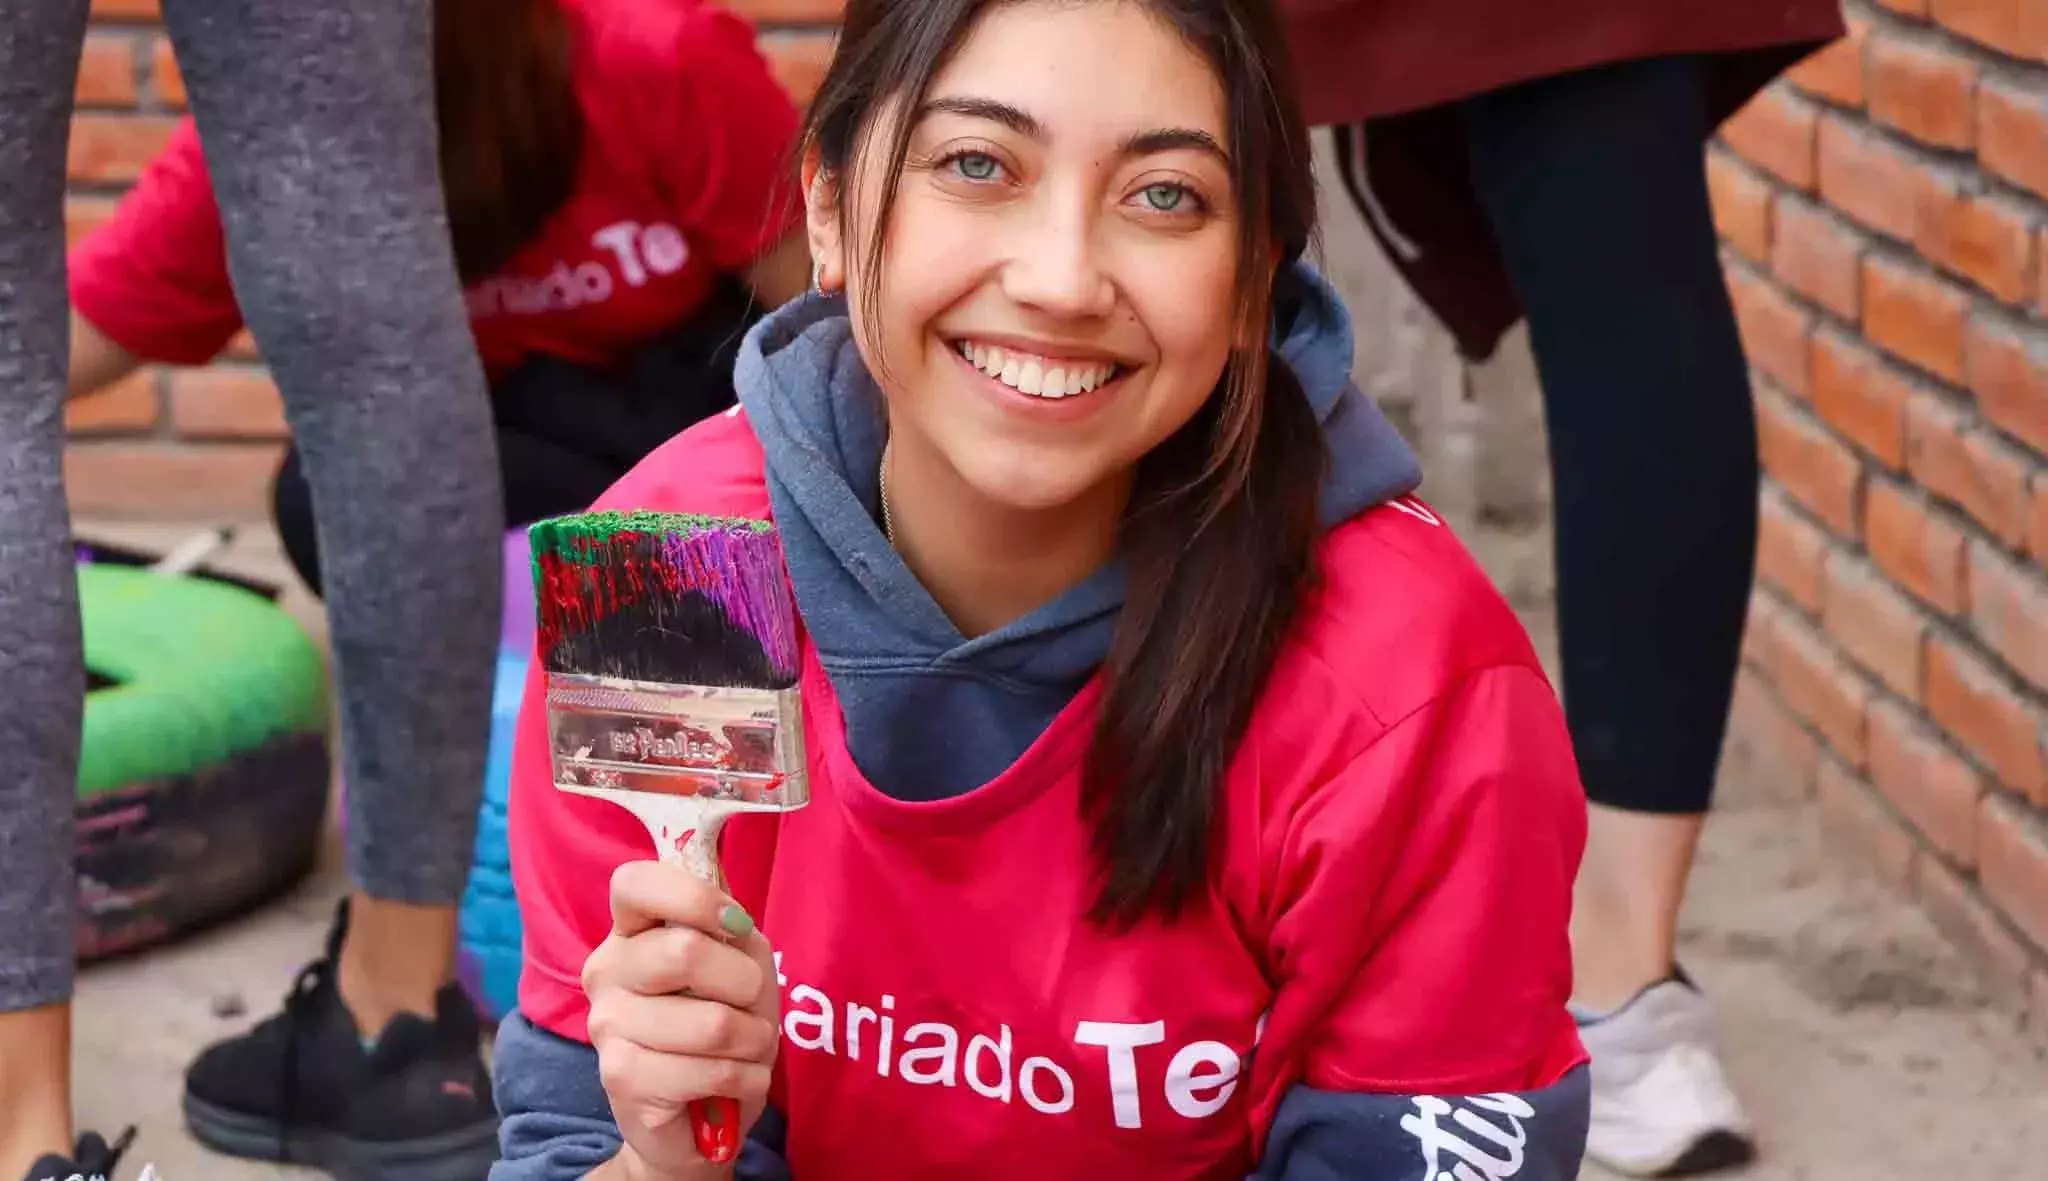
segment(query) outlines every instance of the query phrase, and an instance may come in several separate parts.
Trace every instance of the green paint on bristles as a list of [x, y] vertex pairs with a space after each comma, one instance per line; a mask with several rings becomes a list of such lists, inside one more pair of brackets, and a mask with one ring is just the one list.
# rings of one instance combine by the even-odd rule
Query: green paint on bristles
[[720, 529], [771, 530], [772, 525], [764, 520], [644, 510], [602, 510], [545, 519], [528, 526], [531, 564], [537, 587], [540, 583], [543, 557], [552, 555], [564, 561], [592, 564], [605, 560], [605, 547], [622, 534], [643, 534], [655, 536], [686, 535]]
[[798, 672], [798, 622], [773, 524], [760, 519], [637, 510], [572, 514], [535, 523], [528, 530], [538, 616], [538, 646], [548, 672], [592, 674], [663, 683], [782, 688], [794, 683]]

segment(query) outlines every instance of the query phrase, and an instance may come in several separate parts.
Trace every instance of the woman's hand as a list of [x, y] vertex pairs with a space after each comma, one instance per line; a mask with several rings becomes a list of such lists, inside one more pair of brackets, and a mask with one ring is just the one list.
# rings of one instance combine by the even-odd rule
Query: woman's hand
[[614, 931], [587, 959], [581, 980], [590, 1001], [589, 1036], [599, 1056], [602, 1081], [626, 1143], [613, 1170], [632, 1181], [688, 1181], [729, 1176], [732, 1165], [712, 1165], [697, 1151], [687, 1107], [694, 1100], [725, 1096], [740, 1102], [743, 1138], [763, 1109], [778, 1043], [779, 996], [770, 946], [741, 907], [681, 867], [652, 861], [624, 864], [613, 875], [610, 894]]

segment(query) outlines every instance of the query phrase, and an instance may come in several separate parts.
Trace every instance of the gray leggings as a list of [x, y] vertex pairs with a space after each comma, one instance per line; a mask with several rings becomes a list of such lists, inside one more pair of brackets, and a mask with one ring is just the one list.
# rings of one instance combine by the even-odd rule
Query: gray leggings
[[[452, 904], [464, 886], [484, 766], [500, 578], [501, 501], [487, 393], [456, 279], [438, 171], [431, 74], [431, 0], [164, 0], [165, 17], [189, 88], [225, 225], [232, 278], [252, 331], [274, 371], [314, 496], [341, 702], [341, 736], [350, 788], [350, 872], [367, 894], [400, 902]], [[0, 1012], [64, 1001], [74, 979], [72, 821], [83, 684], [79, 626], [61, 466], [67, 320], [62, 207], [69, 114], [89, 0], [0, 0], [0, 679]]]

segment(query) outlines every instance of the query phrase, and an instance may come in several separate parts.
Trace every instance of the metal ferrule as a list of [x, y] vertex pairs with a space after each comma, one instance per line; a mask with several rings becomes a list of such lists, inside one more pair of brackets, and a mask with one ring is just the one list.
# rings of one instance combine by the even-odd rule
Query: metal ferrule
[[782, 809], [802, 806], [809, 798], [799, 692], [795, 687], [780, 690], [666, 684], [578, 674], [548, 673], [546, 687], [551, 759], [556, 785], [564, 789], [595, 788], [734, 801], [746, 805]]

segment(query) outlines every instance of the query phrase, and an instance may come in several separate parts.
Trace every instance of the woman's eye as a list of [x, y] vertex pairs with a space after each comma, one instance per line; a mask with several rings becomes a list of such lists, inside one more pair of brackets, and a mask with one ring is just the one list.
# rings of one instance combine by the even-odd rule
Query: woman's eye
[[1149, 209], [1164, 213], [1180, 212], [1190, 199], [1190, 194], [1184, 186], [1170, 183], [1159, 183], [1147, 186], [1140, 192]]
[[966, 179], [979, 182], [996, 179], [1001, 170], [1001, 166], [994, 157], [985, 153], [967, 152], [954, 158], [954, 166], [957, 172]]

